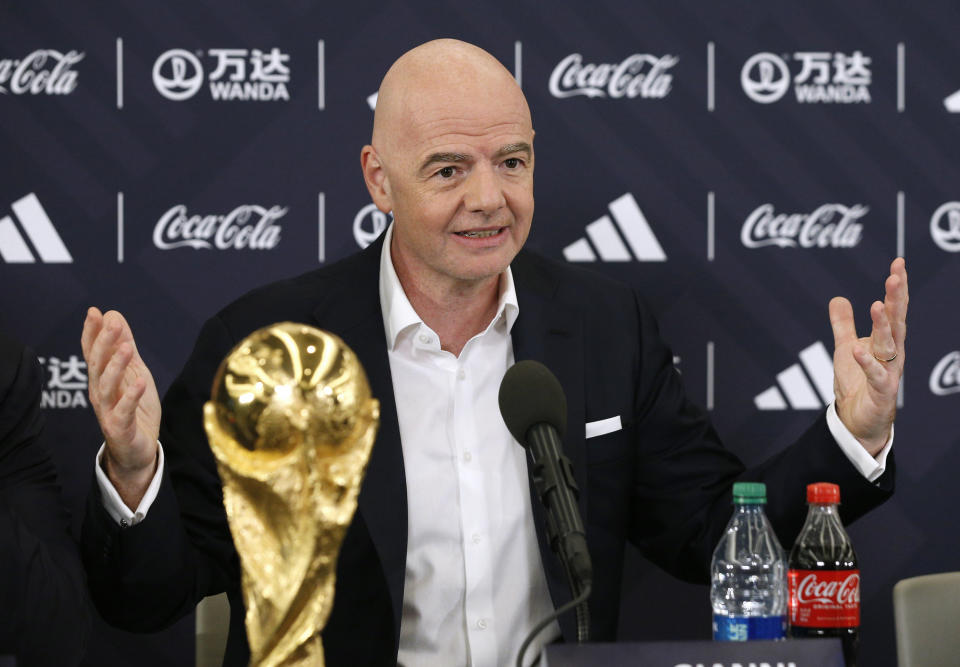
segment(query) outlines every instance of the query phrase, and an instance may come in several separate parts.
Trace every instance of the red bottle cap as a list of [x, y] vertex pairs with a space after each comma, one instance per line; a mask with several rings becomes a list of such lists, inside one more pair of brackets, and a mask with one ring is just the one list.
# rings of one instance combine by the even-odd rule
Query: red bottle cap
[[821, 504], [835, 504], [840, 502], [840, 490], [838, 485], [831, 483], [821, 482], [807, 485], [807, 502]]

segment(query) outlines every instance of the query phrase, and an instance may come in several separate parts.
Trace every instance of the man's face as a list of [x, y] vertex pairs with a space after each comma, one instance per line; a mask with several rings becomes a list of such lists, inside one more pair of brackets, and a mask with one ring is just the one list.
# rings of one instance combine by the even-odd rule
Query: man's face
[[533, 133], [526, 105], [519, 90], [507, 91], [505, 99], [489, 89], [483, 94], [449, 90], [445, 95], [425, 94], [408, 107], [402, 130], [383, 159], [389, 196], [395, 218], [393, 259], [399, 270], [423, 284], [445, 285], [482, 280], [503, 272], [528, 237], [533, 213]]

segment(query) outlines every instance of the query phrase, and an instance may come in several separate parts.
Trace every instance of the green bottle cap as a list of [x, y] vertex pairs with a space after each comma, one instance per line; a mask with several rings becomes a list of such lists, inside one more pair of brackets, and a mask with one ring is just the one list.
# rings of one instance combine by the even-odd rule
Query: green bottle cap
[[733, 485], [733, 504], [766, 504], [766, 487], [764, 483], [752, 482], [738, 482]]

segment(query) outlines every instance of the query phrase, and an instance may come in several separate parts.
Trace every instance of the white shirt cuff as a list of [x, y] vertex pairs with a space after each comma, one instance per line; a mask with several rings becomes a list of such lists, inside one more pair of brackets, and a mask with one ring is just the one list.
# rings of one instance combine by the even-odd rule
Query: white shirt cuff
[[130, 526], [135, 525], [144, 519], [150, 507], [158, 495], [164, 467], [164, 455], [162, 447], [158, 441], [158, 457], [157, 470], [135, 512], [131, 511], [122, 500], [119, 494], [108, 478], [101, 464], [105, 449], [105, 442], [97, 453], [95, 464], [95, 472], [104, 508], [114, 521], [122, 526]]
[[891, 431], [889, 439], [876, 457], [872, 457], [841, 421], [836, 411], [835, 402], [831, 402], [827, 409], [826, 417], [829, 430], [839, 446], [849, 460], [868, 481], [875, 482], [885, 471], [887, 457], [892, 448], [894, 437], [894, 428], [891, 424]]

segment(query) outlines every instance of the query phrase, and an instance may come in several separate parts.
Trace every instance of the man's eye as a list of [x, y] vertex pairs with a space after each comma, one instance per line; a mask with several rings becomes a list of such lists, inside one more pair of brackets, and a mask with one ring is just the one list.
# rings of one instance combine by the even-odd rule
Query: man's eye
[[514, 169], [518, 168], [521, 164], [521, 160], [518, 158], [509, 158], [504, 161], [505, 166], [509, 169]]
[[441, 168], [437, 173], [443, 178], [446, 179], [452, 178], [455, 174], [455, 168], [451, 166]]

